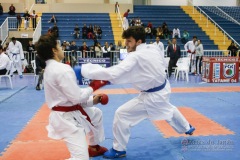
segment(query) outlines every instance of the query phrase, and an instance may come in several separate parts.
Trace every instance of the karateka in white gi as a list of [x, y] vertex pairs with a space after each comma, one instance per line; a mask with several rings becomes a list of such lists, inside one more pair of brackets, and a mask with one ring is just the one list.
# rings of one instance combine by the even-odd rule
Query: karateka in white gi
[[119, 64], [108, 68], [104, 68], [97, 64], [83, 64], [81, 72], [83, 77], [95, 80], [107, 80], [114, 84], [121, 84], [128, 83], [132, 84], [135, 89], [141, 91], [137, 97], [125, 103], [116, 110], [113, 123], [113, 133], [114, 139], [112, 148], [103, 154], [105, 158], [117, 158], [126, 156], [126, 148], [130, 135], [130, 128], [136, 125], [143, 120], [147, 118], [151, 120], [165, 120], [179, 133], [183, 133], [191, 135], [195, 129], [189, 123], [176, 107], [172, 105], [169, 101], [171, 90], [170, 85], [165, 75], [165, 69], [163, 56], [161, 56], [159, 47], [151, 44], [149, 45], [145, 44], [145, 32], [143, 26], [130, 27], [125, 31], [124, 31], [122, 36], [126, 41], [126, 45], [129, 55]]
[[190, 72], [194, 73], [195, 67], [195, 58], [196, 46], [198, 45], [197, 41], [197, 37], [195, 36], [194, 35], [192, 40], [187, 42], [184, 46], [184, 47], [188, 54], [188, 57], [190, 57], [190, 63], [189, 72], [192, 73]]
[[[87, 160], [91, 157], [102, 155], [108, 150], [98, 144], [105, 139], [103, 126], [102, 111], [98, 108], [92, 106], [100, 102], [101, 95], [92, 96], [93, 91], [105, 84], [90, 84], [91, 87], [81, 88], [78, 86], [76, 76], [71, 66], [61, 63], [62, 59], [64, 58], [64, 54], [55, 36], [47, 35], [41, 36], [36, 44], [36, 49], [39, 57], [45, 61], [46, 61], [46, 67], [44, 73], [44, 87], [46, 103], [51, 110], [49, 117], [49, 123], [47, 127], [48, 133], [48, 137], [59, 140], [60, 139], [64, 140], [70, 153], [71, 157], [69, 160]], [[87, 134], [88, 142], [87, 144], [86, 135]]]
[[164, 46], [162, 42], [160, 41], [160, 37], [158, 36], [156, 36], [156, 40], [153, 44], [159, 47], [161, 55], [163, 55], [163, 58], [165, 53], [164, 52]]
[[23, 77], [22, 72], [23, 68], [22, 63], [23, 60], [24, 62], [24, 55], [22, 46], [21, 42], [17, 41], [15, 37], [11, 37], [13, 38], [10, 40], [13, 40], [9, 43], [8, 50], [9, 50], [8, 53], [10, 58], [12, 62], [12, 66], [11, 68], [10, 75], [13, 75], [13, 71], [14, 72], [17, 70], [19, 77], [21, 78]]

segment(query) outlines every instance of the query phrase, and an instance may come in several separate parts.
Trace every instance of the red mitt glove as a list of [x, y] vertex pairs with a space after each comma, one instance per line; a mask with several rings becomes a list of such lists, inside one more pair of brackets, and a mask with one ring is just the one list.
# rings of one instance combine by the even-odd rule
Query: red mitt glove
[[191, 53], [191, 50], [186, 51], [189, 53]]
[[195, 51], [191, 53], [193, 54], [197, 53], [195, 52]]
[[89, 86], [93, 88], [93, 92], [94, 91], [102, 87], [108, 83], [108, 81], [96, 80], [94, 80], [90, 82]]
[[108, 96], [105, 94], [101, 94], [100, 101], [100, 102], [102, 105], [106, 105], [108, 102]]

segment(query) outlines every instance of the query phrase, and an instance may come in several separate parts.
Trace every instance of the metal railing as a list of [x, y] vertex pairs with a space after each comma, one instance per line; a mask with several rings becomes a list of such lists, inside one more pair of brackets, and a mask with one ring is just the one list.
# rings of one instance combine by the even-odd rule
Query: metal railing
[[1, 46], [7, 38], [8, 36], [8, 30], [9, 32], [8, 25], [8, 18], [6, 18], [4, 22], [2, 24], [0, 28], [0, 38], [2, 41], [2, 43]]
[[198, 9], [200, 13], [199, 17], [201, 21], [202, 19], [202, 14], [207, 17], [206, 25], [208, 28], [208, 21], [210, 20], [215, 26], [214, 36], [215, 35], [217, 35], [216, 31], [218, 27], [221, 31], [222, 31], [224, 35], [223, 39], [223, 43], [225, 46], [226, 42], [226, 36], [230, 38], [233, 42], [239, 46], [240, 46], [237, 41], [233, 38], [221, 27], [207, 14], [199, 7], [198, 6], [194, 6], [192, 2], [189, 0], [187, 1], [192, 4], [193, 8], [193, 14], [195, 14], [194, 11], [196, 7], [197, 11]]
[[235, 19], [228, 14], [220, 8], [218, 6], [214, 6], [223, 14], [218, 15], [220, 16], [235, 23], [239, 25], [240, 25], [240, 23]]
[[41, 17], [39, 17], [37, 25], [33, 34], [33, 43], [37, 42], [40, 36], [41, 36], [42, 28], [42, 22]]
[[123, 22], [122, 18], [119, 7], [117, 5], [118, 14], [117, 12], [119, 23], [119, 27], [123, 28]]
[[[20, 24], [20, 21], [19, 23], [16, 17], [7, 17], [0, 27], [0, 39], [2, 40], [2, 44], [3, 44], [9, 35], [9, 31], [12, 30], [18, 30], [22, 23], [24, 23], [24, 19], [22, 16], [22, 20]], [[39, 17], [37, 23], [37, 25], [33, 34], [33, 41], [34, 43], [38, 40], [41, 35], [42, 25], [41, 21], [41, 17]]]

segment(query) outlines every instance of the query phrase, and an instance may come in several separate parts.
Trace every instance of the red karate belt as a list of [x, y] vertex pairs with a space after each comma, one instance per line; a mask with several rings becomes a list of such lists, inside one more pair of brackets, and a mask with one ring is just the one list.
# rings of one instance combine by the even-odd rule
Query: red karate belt
[[68, 112], [79, 110], [82, 114], [82, 115], [86, 116], [86, 119], [90, 122], [93, 127], [94, 125], [92, 123], [90, 118], [88, 114], [84, 111], [83, 107], [78, 104], [77, 105], [71, 106], [55, 106], [51, 109], [55, 111]]

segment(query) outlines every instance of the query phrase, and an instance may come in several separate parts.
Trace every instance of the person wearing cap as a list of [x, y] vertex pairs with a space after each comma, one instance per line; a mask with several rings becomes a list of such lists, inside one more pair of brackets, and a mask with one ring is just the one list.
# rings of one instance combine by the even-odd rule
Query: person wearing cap
[[10, 40], [12, 40], [9, 44], [8, 48], [9, 48], [10, 59], [13, 61], [13, 66], [15, 66], [11, 68], [10, 75], [12, 76], [14, 71], [17, 70], [18, 73], [20, 78], [23, 78], [22, 71], [22, 62], [24, 59], [24, 55], [21, 42], [17, 41], [15, 37], [11, 37], [13, 38]]

